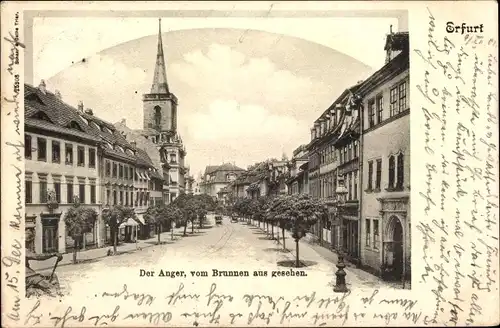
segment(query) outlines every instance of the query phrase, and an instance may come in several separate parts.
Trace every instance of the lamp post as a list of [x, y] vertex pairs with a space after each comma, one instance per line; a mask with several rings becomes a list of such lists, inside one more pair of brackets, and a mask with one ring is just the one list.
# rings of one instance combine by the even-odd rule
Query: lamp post
[[[336, 276], [336, 284], [334, 288], [334, 292], [340, 293], [344, 293], [348, 292], [346, 284], [346, 273], [344, 269], [346, 266], [344, 262], [343, 247], [343, 242], [342, 240], [338, 253], [338, 262], [336, 266], [337, 270], [335, 274]], [[348, 192], [344, 184], [344, 180], [342, 176], [337, 176], [338, 183], [336, 191], [337, 201], [337, 209], [336, 214], [339, 219], [340, 225], [340, 230], [343, 226], [343, 218], [341, 214], [341, 209], [345, 202], [345, 196]]]

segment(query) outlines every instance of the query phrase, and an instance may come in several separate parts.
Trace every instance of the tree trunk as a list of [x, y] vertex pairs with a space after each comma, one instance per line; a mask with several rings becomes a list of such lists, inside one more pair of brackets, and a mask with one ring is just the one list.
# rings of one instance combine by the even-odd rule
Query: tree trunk
[[77, 254], [78, 246], [78, 242], [75, 238], [74, 240], [74, 244], [73, 255], [73, 264], [76, 264], [77, 262]]
[[271, 239], [274, 240], [275, 239], [274, 236], [274, 226], [272, 222], [271, 223]]
[[278, 244], [280, 244], [279, 229], [277, 226], [277, 235], [276, 240]]
[[174, 230], [172, 222], [170, 223], [171, 227], [171, 240], [174, 240]]
[[300, 266], [299, 259], [299, 239], [295, 239], [296, 245], [296, 267], [298, 268]]
[[161, 235], [161, 226], [159, 225], [157, 225], [158, 241], [158, 245], [162, 244], [161, 243], [161, 239], [160, 241]]
[[86, 249], [86, 233], [83, 233], [83, 245], [82, 250], [85, 251]]
[[194, 220], [191, 221], [192, 225], [191, 223], [192, 229], [192, 234], [194, 234]]
[[285, 243], [285, 229], [286, 228], [282, 227], [282, 231], [283, 245], [283, 249], [286, 250]]
[[183, 235], [186, 236], [187, 234], [187, 228], [188, 222], [186, 221], [184, 225], [184, 230]]
[[114, 230], [113, 243], [113, 251], [114, 249], [113, 255], [116, 255], [117, 251], [117, 245], [118, 231], [118, 227], [117, 227], [112, 230]]
[[200, 215], [199, 222], [199, 228], [202, 229], [203, 227], [203, 219]]

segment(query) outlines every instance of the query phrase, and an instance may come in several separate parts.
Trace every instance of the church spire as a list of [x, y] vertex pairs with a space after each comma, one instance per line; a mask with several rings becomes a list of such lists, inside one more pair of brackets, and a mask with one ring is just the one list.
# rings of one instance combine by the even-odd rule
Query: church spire
[[159, 24], [158, 45], [156, 62], [152, 86], [151, 90], [151, 94], [169, 94], [169, 91], [166, 74], [166, 68], [163, 50], [162, 38], [161, 33], [161, 19], [160, 17]]

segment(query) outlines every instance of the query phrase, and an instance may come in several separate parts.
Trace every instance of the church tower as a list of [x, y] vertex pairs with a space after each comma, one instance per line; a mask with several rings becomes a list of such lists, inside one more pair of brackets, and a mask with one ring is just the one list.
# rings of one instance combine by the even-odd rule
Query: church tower
[[164, 180], [165, 182], [163, 190], [164, 202], [166, 204], [171, 202], [181, 194], [186, 192], [186, 181], [190, 172], [185, 163], [185, 157], [187, 153], [181, 137], [177, 129], [177, 108], [178, 102], [177, 98], [170, 90], [167, 80], [165, 59], [164, 56], [161, 31], [161, 19], [159, 19], [158, 45], [157, 50], [153, 81], [150, 92], [143, 95], [143, 136], [154, 143], [159, 154], [162, 163]]
[[150, 93], [143, 95], [143, 109], [144, 113], [143, 122], [143, 127], [145, 131], [153, 129], [160, 133], [164, 133], [170, 135], [175, 135], [177, 128], [177, 99], [175, 95], [170, 92], [167, 80], [165, 59], [164, 57], [161, 30], [161, 19], [159, 19], [159, 28], [157, 52], [152, 86]]

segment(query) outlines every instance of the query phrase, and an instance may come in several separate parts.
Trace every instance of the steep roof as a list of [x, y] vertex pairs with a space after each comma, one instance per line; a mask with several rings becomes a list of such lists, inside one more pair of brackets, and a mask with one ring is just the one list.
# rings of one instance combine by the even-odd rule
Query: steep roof
[[[47, 130], [56, 133], [68, 135], [102, 144], [109, 144], [103, 148], [105, 155], [111, 156], [126, 161], [142, 161], [144, 165], [153, 166], [150, 159], [145, 157], [141, 150], [134, 154], [135, 150], [133, 146], [126, 140], [125, 136], [110, 123], [97, 117], [92, 114], [77, 109], [61, 100], [57, 95], [47, 90], [45, 92], [29, 84], [25, 84], [25, 126]], [[119, 145], [123, 150], [115, 148]]]

